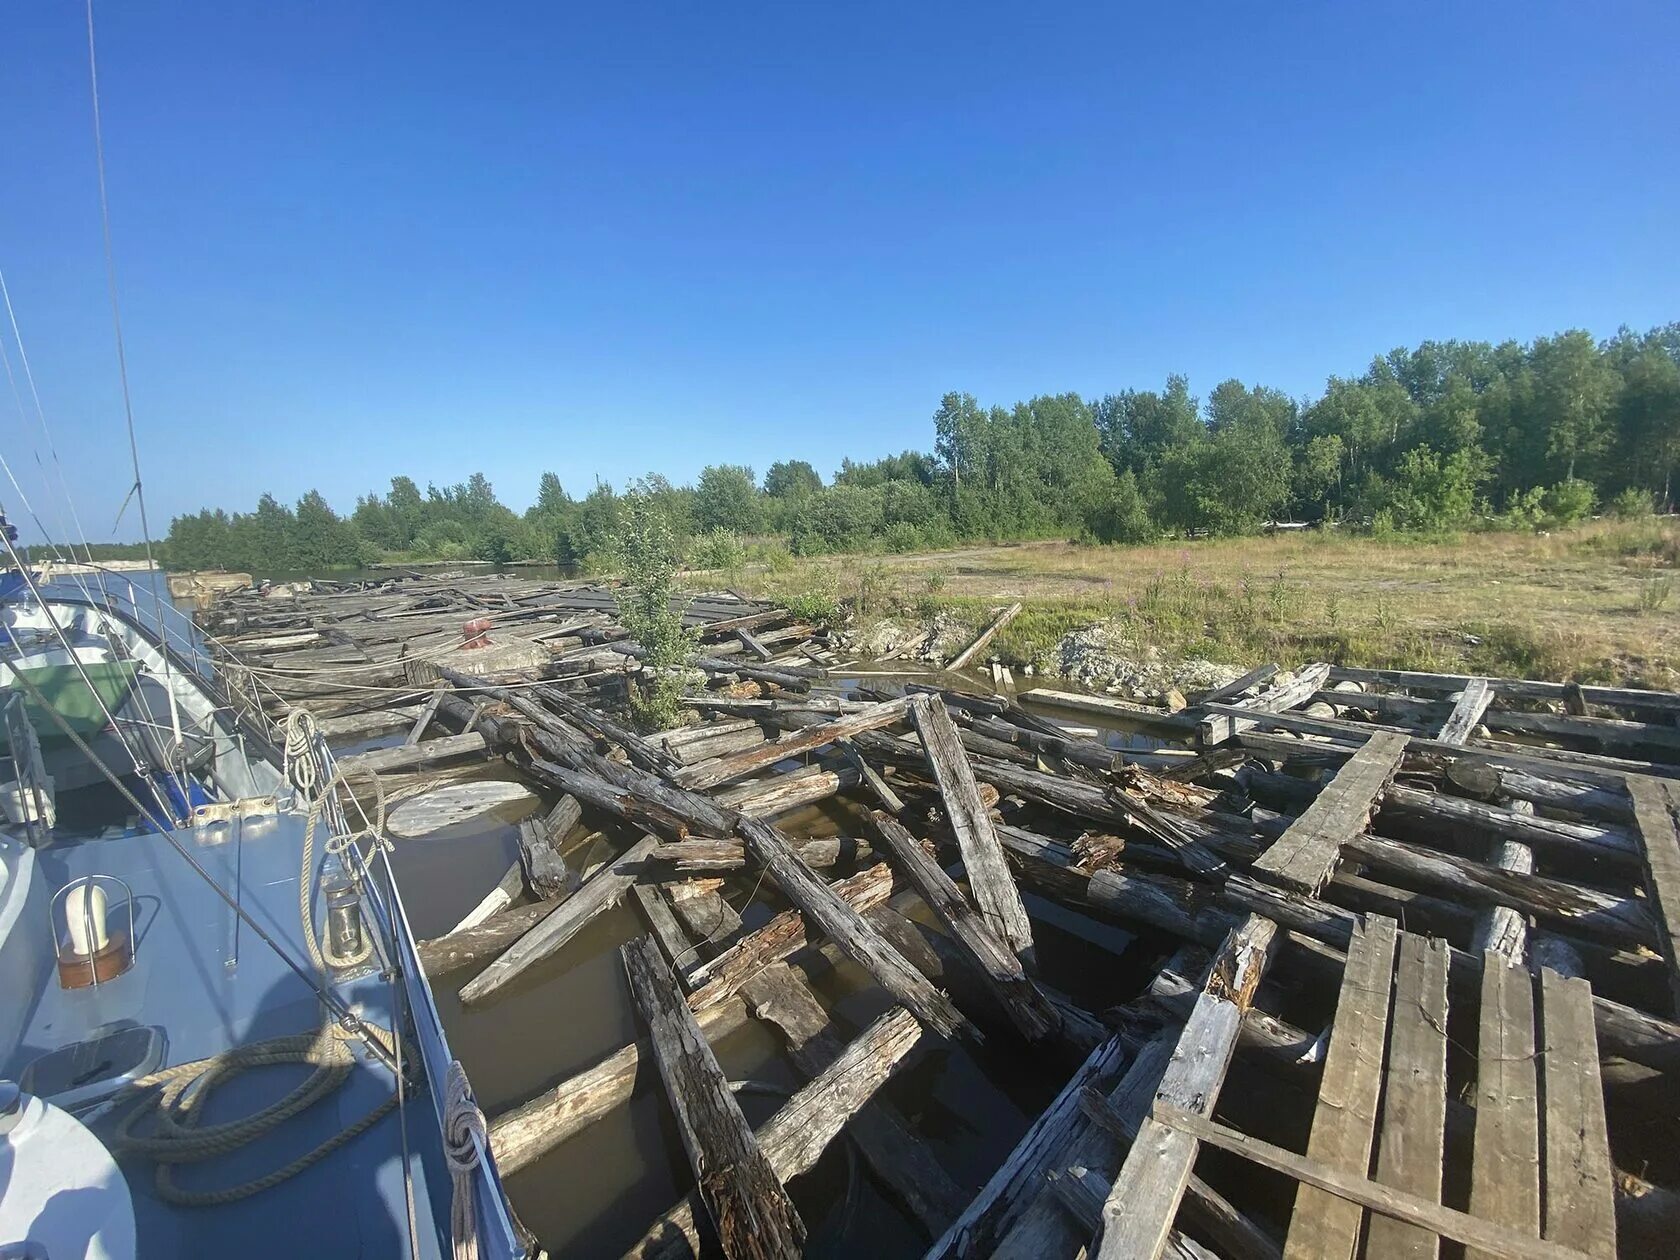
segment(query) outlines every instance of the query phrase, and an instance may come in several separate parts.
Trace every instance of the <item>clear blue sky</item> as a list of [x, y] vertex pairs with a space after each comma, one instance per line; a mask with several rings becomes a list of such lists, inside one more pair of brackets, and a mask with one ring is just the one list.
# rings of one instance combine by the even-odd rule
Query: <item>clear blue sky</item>
[[[290, 501], [314, 485], [342, 509], [398, 471], [442, 483], [483, 469], [509, 505], [526, 506], [545, 467], [576, 493], [653, 470], [684, 481], [706, 463], [808, 458], [827, 476], [842, 458], [931, 446], [930, 412], [950, 388], [1002, 403], [1068, 388], [1093, 396], [1187, 372], [1199, 394], [1229, 375], [1308, 395], [1388, 348], [1430, 338], [1523, 338], [1578, 326], [1600, 335], [1680, 318], [1680, 5], [1555, 3], [1068, 6], [893, 4], [111, 3], [97, 9], [109, 178], [134, 398], [155, 528], [204, 503], [245, 510], [265, 488]], [[0, 253], [47, 410], [91, 536], [105, 539], [128, 480], [100, 245], [80, 2], [29, 0], [0, 14], [0, 107], [5, 115]], [[36, 437], [0, 392], [0, 448], [42, 502]]]

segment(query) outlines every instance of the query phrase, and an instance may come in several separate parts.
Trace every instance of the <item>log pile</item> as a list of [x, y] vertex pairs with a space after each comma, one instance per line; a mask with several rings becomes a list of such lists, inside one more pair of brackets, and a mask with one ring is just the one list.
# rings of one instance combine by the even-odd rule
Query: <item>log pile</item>
[[[386, 589], [302, 593], [284, 610], [252, 595], [218, 601], [207, 614], [231, 675], [307, 653], [311, 667], [425, 656], [423, 685], [394, 687], [381, 703], [408, 741], [358, 762], [387, 774], [497, 757], [544, 794], [550, 809], [522, 831], [520, 860], [460, 925], [419, 952], [430, 979], [480, 1010], [543, 978], [585, 924], [623, 900], [647, 929], [622, 952], [640, 1035], [489, 1123], [500, 1171], [528, 1169], [627, 1101], [638, 1079], [661, 1091], [692, 1173], [691, 1194], [624, 1238], [628, 1255], [797, 1255], [810, 1234], [800, 1180], [842, 1135], [937, 1256], [1275, 1257], [1442, 1253], [1561, 1257], [1636, 1255], [1673, 1238], [1680, 1037], [1680, 694], [1403, 672], [1265, 665], [1173, 714], [1064, 693], [1050, 705], [929, 684], [870, 691], [824, 677], [822, 639], [781, 611], [718, 595], [688, 606], [703, 641], [687, 725], [647, 736], [631, 729], [621, 699], [637, 653], [613, 621], [610, 591], [480, 579], [392, 581]], [[930, 1154], [892, 1083], [910, 1061], [990, 1042], [1012, 1045], [1057, 1093], [985, 1180], [960, 1181]], [[774, 1029], [803, 1085], [756, 1131], [735, 1106], [711, 1046], [754, 1019]], [[1118, 1006], [1086, 1010], [1042, 946], [1069, 931], [1113, 948], [1145, 980]], [[537, 665], [480, 673], [439, 647], [478, 613], [548, 653]], [[821, 1001], [821, 978], [838, 967], [880, 990], [882, 1015], [850, 1028]], [[570, 835], [600, 835], [615, 852], [588, 872], [560, 858]], [[375, 707], [348, 694], [277, 689], [277, 704], [326, 702], [340, 718]], [[847, 835], [804, 833], [817, 802], [843, 803]], [[1063, 725], [1066, 715], [1149, 738], [1139, 745]], [[756, 897], [775, 913], [742, 915]]]

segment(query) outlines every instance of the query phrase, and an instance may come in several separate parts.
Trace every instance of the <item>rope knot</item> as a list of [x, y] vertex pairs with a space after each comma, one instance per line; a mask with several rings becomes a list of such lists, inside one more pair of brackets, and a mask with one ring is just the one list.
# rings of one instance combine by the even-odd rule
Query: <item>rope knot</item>
[[452, 1060], [448, 1067], [444, 1097], [443, 1146], [452, 1181], [451, 1230], [454, 1260], [477, 1260], [478, 1245], [473, 1176], [480, 1163], [480, 1144], [488, 1144], [486, 1121], [474, 1098], [465, 1071], [458, 1060]]

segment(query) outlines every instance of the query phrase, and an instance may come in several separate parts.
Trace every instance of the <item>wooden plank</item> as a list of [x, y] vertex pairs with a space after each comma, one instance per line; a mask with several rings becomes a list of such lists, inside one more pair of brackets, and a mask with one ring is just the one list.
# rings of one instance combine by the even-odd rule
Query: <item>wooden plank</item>
[[[1471, 1215], [1537, 1239], [1540, 1235], [1540, 1151], [1538, 1079], [1535, 1051], [1533, 985], [1527, 970], [1491, 952], [1484, 954], [1476, 1074], [1475, 1120], [1469, 1206]], [[1466, 1260], [1485, 1260], [1485, 1253], [1469, 1252]]]
[[806, 1229], [757, 1141], [730, 1088], [728, 1080], [650, 938], [643, 937], [620, 948], [633, 997], [649, 1033], [654, 1059], [697, 1182], [698, 1194], [710, 1216], [726, 1257], [800, 1257]]
[[1397, 769], [1406, 749], [1406, 737], [1378, 732], [1342, 766], [1302, 814], [1298, 816], [1253, 865], [1253, 873], [1291, 891], [1315, 897], [1329, 879], [1338, 862], [1341, 846], [1367, 826], [1376, 800]]
[[509, 867], [495, 887], [451, 929], [449, 936], [480, 925], [496, 913], [513, 905], [525, 890], [523, 863], [516, 861]]
[[907, 698], [875, 705], [861, 712], [845, 716], [831, 722], [812, 725], [760, 746], [704, 763], [683, 767], [670, 777], [679, 786], [696, 790], [708, 788], [740, 778], [784, 760], [824, 747], [838, 740], [900, 721], [906, 716], [911, 701]]
[[641, 866], [659, 842], [652, 836], [643, 836], [635, 845], [594, 873], [571, 897], [556, 908], [460, 991], [461, 1002], [470, 1006], [485, 1001], [531, 967], [560, 949], [598, 914], [618, 902], [637, 879]]
[[[1277, 929], [1273, 921], [1251, 915], [1232, 931], [1220, 951], [1154, 1095], [1158, 1100], [1202, 1114], [1212, 1113], [1236, 1046], [1242, 1020], [1263, 974]], [[1198, 1144], [1195, 1138], [1152, 1119], [1143, 1123], [1104, 1205], [1102, 1229], [1096, 1240], [1095, 1253], [1103, 1260], [1154, 1260], [1164, 1247], [1194, 1165]]]
[[873, 827], [909, 881], [950, 932], [953, 940], [964, 950], [1017, 1029], [1031, 1042], [1055, 1033], [1061, 1024], [1055, 1008], [1027, 975], [1019, 959], [993, 930], [990, 922], [972, 908], [951, 879], [902, 825], [884, 812], [872, 815]]
[[[1394, 920], [1370, 915], [1353, 931], [1306, 1155], [1316, 1165], [1364, 1179], [1370, 1164], [1389, 1012], [1396, 937]], [[1363, 1214], [1356, 1203], [1320, 1188], [1305, 1187], [1298, 1192], [1285, 1246], [1285, 1260], [1348, 1260], [1355, 1254]]]
[[762, 662], [770, 661], [775, 654], [754, 636], [748, 629], [742, 627], [735, 630], [735, 636], [748, 650]]
[[894, 816], [901, 815], [905, 807], [902, 800], [875, 768], [866, 761], [850, 739], [838, 740], [836, 746], [858, 773], [862, 782], [866, 785], [885, 809]]
[[812, 872], [775, 828], [757, 819], [743, 819], [738, 830], [749, 852], [801, 912], [927, 1026], [947, 1037], [963, 1032], [981, 1041], [981, 1034], [954, 1008], [949, 999], [908, 963], [874, 927]]
[[1541, 1081], [1544, 1098], [1544, 1194], [1542, 1237], [1605, 1260], [1616, 1257], [1615, 1180], [1609, 1149], [1590, 988], [1586, 981], [1543, 968], [1540, 977], [1540, 1025]]
[[1304, 1184], [1297, 1200], [1310, 1189], [1348, 1204], [1357, 1216], [1361, 1207], [1429, 1229], [1443, 1237], [1468, 1244], [1502, 1260], [1588, 1260], [1587, 1254], [1566, 1246], [1530, 1238], [1462, 1212], [1380, 1184], [1357, 1173], [1349, 1173], [1269, 1144], [1166, 1102], [1156, 1104], [1155, 1117], [1160, 1122], [1214, 1146], [1291, 1177]]
[[[826, 1148], [905, 1059], [922, 1032], [909, 1012], [896, 1008], [880, 1016], [852, 1042], [834, 1063], [798, 1092], [760, 1131], [756, 1140], [776, 1177], [785, 1183], [813, 1166]], [[699, 1205], [693, 1195], [661, 1216], [625, 1254], [643, 1260], [701, 1255], [701, 1244], [695, 1220]]]
[[1442, 743], [1462, 745], [1467, 741], [1485, 713], [1495, 694], [1486, 678], [1477, 677], [1471, 679], [1460, 694], [1451, 713], [1437, 736]]
[[690, 976], [698, 956], [682, 927], [677, 921], [662, 889], [653, 885], [635, 884], [630, 891], [653, 938], [657, 943], [668, 967], [681, 978], [685, 988], [691, 989]]
[[[1657, 711], [1680, 712], [1680, 693], [1504, 678], [1490, 678], [1490, 684], [1501, 694], [1510, 698], [1566, 700], [1573, 692], [1589, 703]], [[1473, 679], [1469, 676], [1438, 674], [1414, 671], [1372, 669], [1338, 666], [1331, 671], [1331, 679], [1360, 681], [1414, 689], [1450, 692], [1460, 690]]]
[[440, 680], [434, 688], [431, 695], [404, 740], [404, 745], [410, 747], [418, 744], [423, 734], [437, 711], [439, 703], [448, 689], [446, 683]]
[[1214, 689], [1199, 697], [1199, 703], [1222, 702], [1229, 701], [1266, 682], [1276, 675], [1280, 667], [1275, 663], [1264, 663], [1228, 683]]
[[1250, 723], [1243, 720], [1243, 711], [1258, 713], [1278, 713], [1306, 702], [1322, 686], [1331, 671], [1328, 663], [1319, 662], [1303, 667], [1288, 680], [1234, 705], [1207, 703], [1200, 707], [1210, 712], [1199, 721], [1199, 741], [1204, 747], [1219, 744], [1246, 729]]
[[1033, 946], [1032, 926], [1014, 882], [987, 808], [982, 804], [975, 775], [942, 699], [919, 694], [910, 707], [911, 717], [933, 770], [952, 830], [956, 836], [975, 903], [995, 933], [1018, 955], [1030, 963]]
[[1659, 947], [1670, 968], [1670, 990], [1675, 1013], [1680, 1015], [1680, 792], [1673, 783], [1629, 775], [1626, 782], [1633, 804], [1645, 864], [1646, 890], [1658, 925]]
[[461, 734], [445, 736], [422, 743], [373, 750], [344, 756], [337, 759], [338, 767], [348, 775], [362, 773], [391, 773], [424, 767], [484, 754], [489, 749], [483, 734], [469, 731]]
[[1196, 720], [1183, 714], [1172, 714], [1161, 708], [1108, 696], [1092, 695], [1049, 688], [1035, 688], [1019, 694], [1019, 700], [1077, 713], [1099, 719], [1107, 725], [1135, 730], [1169, 739], [1182, 739], [1197, 728]]
[[[966, 1197], [890, 1102], [877, 1098], [857, 1113], [846, 1129], [874, 1175], [878, 1185], [911, 1213], [930, 1238], [939, 1236], [964, 1208]], [[742, 989], [753, 1015], [780, 1029], [792, 1061], [809, 1078], [816, 1078], [842, 1056], [845, 1047], [835, 1034], [829, 1017], [802, 974], [786, 963], [774, 963], [761, 970]]]
[[[1435, 1202], [1441, 1201], [1446, 1113], [1447, 993], [1449, 955], [1445, 942], [1403, 932], [1400, 936], [1381, 1116], [1381, 1127], [1374, 1178], [1378, 1182]], [[1432, 1231], [1385, 1216], [1372, 1217], [1365, 1252], [1366, 1260], [1432, 1260], [1439, 1255], [1439, 1239]]]
[[1022, 603], [1017, 601], [1004, 610], [956, 657], [946, 664], [946, 669], [954, 671], [966, 667], [974, 658], [992, 639], [1001, 630], [1022, 611]]

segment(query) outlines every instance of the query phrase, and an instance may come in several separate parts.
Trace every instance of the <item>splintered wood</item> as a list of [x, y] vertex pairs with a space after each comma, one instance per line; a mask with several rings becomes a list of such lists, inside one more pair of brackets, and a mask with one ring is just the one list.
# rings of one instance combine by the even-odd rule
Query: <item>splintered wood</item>
[[[623, 941], [625, 988], [639, 1018], [488, 1121], [491, 1150], [518, 1207], [575, 1191], [539, 1172], [545, 1158], [640, 1098], [673, 1142], [641, 1162], [679, 1172], [678, 1200], [653, 1219], [601, 1220], [595, 1200], [566, 1211], [630, 1256], [798, 1255], [809, 1231], [833, 1255], [882, 1249], [799, 1183], [829, 1150], [850, 1142], [861, 1195], [895, 1231], [919, 1230], [929, 1258], [1156, 1257], [1608, 1260], [1671, 1244], [1680, 1224], [1660, 1223], [1680, 1173], [1669, 1117], [1680, 1060], [1680, 695], [1621, 687], [1299, 663], [1258, 665], [1226, 686], [1157, 703], [1047, 690], [952, 690], [950, 676], [891, 686], [884, 670], [829, 680], [842, 640], [779, 607], [712, 592], [673, 603], [699, 641], [681, 722], [647, 735], [629, 717], [646, 654], [621, 625], [611, 586], [395, 574], [377, 583], [303, 584], [288, 598], [224, 595], [202, 617], [248, 737], [275, 739], [269, 720], [307, 703], [336, 741], [384, 740], [343, 758], [346, 771], [392, 781], [387, 800], [444, 803], [494, 763], [496, 787], [543, 797], [482, 886], [462, 890], [452, 931], [420, 944], [419, 965], [482, 1044], [507, 1005]], [[735, 1103], [716, 1047], [752, 1026], [771, 1029], [797, 1089], [755, 1133]], [[1010, 608], [957, 659], [981, 664]], [[462, 623], [487, 620], [489, 649], [467, 645]], [[1015, 1119], [1007, 1151], [987, 1122]], [[889, 1082], [925, 1046], [912, 1081]]]

